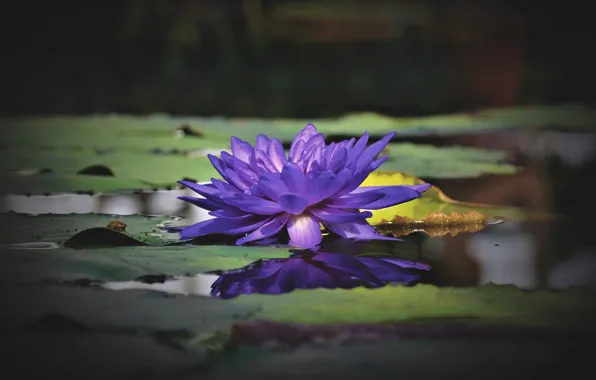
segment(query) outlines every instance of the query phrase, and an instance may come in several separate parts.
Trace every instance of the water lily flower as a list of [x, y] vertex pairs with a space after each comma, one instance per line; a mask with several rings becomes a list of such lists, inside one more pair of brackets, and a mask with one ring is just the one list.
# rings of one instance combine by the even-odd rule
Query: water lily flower
[[377, 257], [368, 256], [364, 257], [354, 256], [342, 253], [328, 252], [293, 253], [289, 258], [264, 259], [254, 262], [245, 267], [224, 272], [211, 286], [211, 295], [227, 299], [236, 297], [243, 294], [261, 293], [266, 294], [281, 294], [290, 292], [296, 289], [335, 288], [351, 289], [360, 286], [375, 288], [384, 286], [390, 282], [410, 286], [418, 282], [422, 275], [422, 271], [431, 269], [427, 264], [398, 258], [385, 256]]
[[391, 133], [367, 147], [369, 136], [368, 131], [361, 137], [327, 145], [322, 134], [318, 133], [314, 125], [309, 124], [294, 137], [287, 157], [280, 140], [260, 134], [257, 138], [254, 146], [236, 137], [231, 138], [231, 154], [222, 151], [220, 158], [210, 155], [209, 159], [224, 180], [212, 179], [210, 184], [200, 184], [184, 180], [179, 182], [205, 198], [183, 196], [179, 198], [207, 210], [215, 218], [177, 229], [183, 241], [210, 234], [243, 235], [236, 241], [237, 245], [257, 242], [277, 236], [286, 228], [291, 245], [304, 248], [313, 248], [319, 245], [322, 239], [321, 225], [341, 237], [366, 240], [376, 239], [397, 240], [377, 233], [366, 220], [373, 215], [369, 210], [386, 208], [418, 198], [431, 184], [391, 186], [359, 187], [369, 174], [378, 168], [388, 157], [377, 157], [396, 133]]

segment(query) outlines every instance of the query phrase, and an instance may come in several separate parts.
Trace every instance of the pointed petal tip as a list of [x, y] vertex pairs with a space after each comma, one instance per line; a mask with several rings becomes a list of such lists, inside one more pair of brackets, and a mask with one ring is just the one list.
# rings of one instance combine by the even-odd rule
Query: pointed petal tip
[[429, 183], [422, 183], [424, 184], [420, 184], [411, 186], [411, 188], [412, 188], [421, 193], [425, 192], [431, 188], [433, 186]]

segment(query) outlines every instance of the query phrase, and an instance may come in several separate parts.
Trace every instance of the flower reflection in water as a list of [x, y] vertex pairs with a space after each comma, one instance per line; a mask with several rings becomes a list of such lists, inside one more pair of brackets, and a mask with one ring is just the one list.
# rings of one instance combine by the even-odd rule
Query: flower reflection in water
[[241, 268], [223, 272], [217, 280], [211, 285], [211, 295], [226, 299], [232, 298], [245, 294], [263, 293], [268, 294], [281, 294], [290, 292], [296, 289], [335, 288], [351, 289], [360, 286], [372, 288], [381, 287], [389, 283], [396, 283], [406, 285], [413, 285], [420, 280], [423, 272], [430, 269], [429, 265], [422, 263], [389, 256], [354, 256], [342, 253], [302, 251], [294, 251], [289, 258], [262, 259]]

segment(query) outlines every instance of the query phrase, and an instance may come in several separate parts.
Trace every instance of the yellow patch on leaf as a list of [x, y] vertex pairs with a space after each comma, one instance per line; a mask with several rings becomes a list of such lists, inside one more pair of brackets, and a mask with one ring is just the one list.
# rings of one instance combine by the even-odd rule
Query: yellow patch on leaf
[[[428, 229], [423, 227], [474, 225], [482, 226], [488, 223], [501, 221], [505, 218], [512, 219], [520, 219], [524, 217], [523, 210], [513, 207], [495, 206], [457, 201], [447, 197], [437, 186], [432, 186], [429, 190], [422, 194], [422, 197], [402, 204], [378, 210], [372, 210], [373, 216], [367, 220], [373, 225], [393, 225], [408, 226], [417, 230], [423, 230], [428, 233]], [[377, 171], [370, 174], [361, 186], [382, 186], [413, 185], [426, 183], [420, 179], [405, 173], [386, 171]]]

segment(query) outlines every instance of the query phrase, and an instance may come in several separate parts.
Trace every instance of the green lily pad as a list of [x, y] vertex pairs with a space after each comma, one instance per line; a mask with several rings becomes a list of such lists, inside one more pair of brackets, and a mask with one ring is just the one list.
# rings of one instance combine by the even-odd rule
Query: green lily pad
[[382, 166], [382, 170], [392, 170], [427, 178], [465, 178], [476, 177], [486, 174], [514, 174], [518, 169], [511, 164], [502, 163], [507, 157], [506, 152], [496, 151], [489, 151], [484, 149], [457, 147], [438, 147], [427, 145], [405, 143], [401, 144], [389, 144], [386, 149], [389, 158]]
[[137, 215], [118, 217], [108, 215], [94, 214], [68, 215], [47, 215], [31, 216], [13, 213], [0, 213], [0, 224], [4, 226], [10, 226], [10, 234], [1, 235], [0, 244], [6, 245], [18, 243], [37, 242], [46, 242], [63, 243], [79, 232], [94, 228], [104, 228], [113, 220], [123, 221], [126, 225], [126, 234], [137, 240], [145, 242], [157, 240], [151, 234], [160, 232], [159, 225], [170, 218], [166, 217], [157, 217]]
[[70, 174], [61, 174], [51, 173], [37, 175], [21, 176], [10, 174], [0, 175], [0, 194], [6, 194], [10, 193], [17, 194], [31, 193], [33, 194], [75, 192], [85, 192], [90, 191], [103, 193], [104, 192], [111, 192], [124, 191], [136, 189], [142, 189], [152, 186], [143, 181], [124, 177], [116, 177]]
[[525, 325], [561, 328], [565, 329], [592, 330], [596, 328], [593, 323], [596, 313], [593, 301], [596, 300], [596, 294], [590, 291], [570, 290], [555, 293], [546, 291], [526, 292], [514, 286], [488, 285], [475, 288], [440, 288], [430, 285], [419, 284], [413, 287], [391, 286], [375, 289], [357, 288], [349, 290], [336, 289], [298, 290], [280, 297], [265, 295], [243, 296], [229, 302], [244, 304], [258, 303], [262, 308], [254, 318], [283, 323], [326, 324], [414, 322], [418, 323], [434, 323], [438, 321], [463, 319], [470, 323]]
[[207, 246], [179, 246], [157, 247], [140, 246], [134, 247], [121, 246], [109, 248], [99, 248], [88, 250], [61, 248], [50, 250], [5, 249], [2, 259], [5, 266], [10, 264], [11, 270], [24, 274], [27, 281], [46, 280], [72, 280], [84, 278], [105, 281], [130, 281], [140, 276], [162, 274], [170, 276], [190, 276], [207, 271], [232, 269], [242, 267], [262, 258], [283, 258], [289, 255], [289, 249], [269, 247]]
[[[130, 153], [121, 153], [98, 155], [88, 152], [75, 153], [71, 152], [19, 152], [5, 151], [0, 154], [0, 171], [12, 173], [0, 187], [3, 192], [17, 192], [21, 191], [39, 193], [46, 191], [68, 191], [87, 190], [102, 191], [147, 188], [172, 185], [182, 178], [191, 178], [203, 181], [219, 175], [213, 167], [207, 157], [163, 156], [145, 155]], [[97, 165], [104, 166], [113, 173], [114, 177], [75, 174], [83, 169]], [[42, 168], [50, 169], [55, 173], [23, 176], [18, 176], [13, 173], [25, 170]]]
[[153, 148], [168, 148], [182, 151], [194, 149], [225, 147], [229, 145], [229, 137], [224, 134], [207, 134], [202, 137], [182, 137], [176, 133], [176, 129], [187, 124], [202, 132], [201, 119], [161, 117], [99, 116], [75, 117], [58, 117], [49, 117], [4, 118], [0, 120], [2, 136], [0, 141], [13, 148], [38, 148], [42, 147], [49, 150], [114, 150], [120, 152], [147, 154]]

